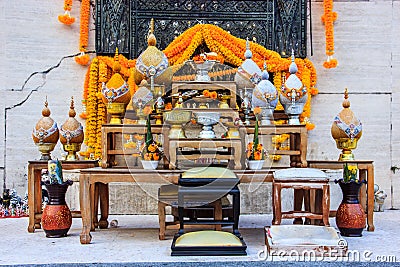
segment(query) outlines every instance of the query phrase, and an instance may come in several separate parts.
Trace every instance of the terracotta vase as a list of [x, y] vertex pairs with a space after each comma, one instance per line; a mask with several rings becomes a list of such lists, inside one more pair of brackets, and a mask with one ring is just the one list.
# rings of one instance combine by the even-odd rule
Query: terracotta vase
[[70, 210], [66, 203], [65, 199], [65, 195], [67, 191], [68, 187], [73, 182], [69, 180], [61, 184], [45, 184], [49, 197], [49, 203], [45, 207], [43, 211], [41, 221], [43, 230], [45, 231], [47, 237], [62, 237], [66, 236], [71, 226], [72, 222], [72, 215]]
[[340, 231], [341, 235], [345, 236], [354, 237], [358, 237], [362, 236], [362, 232], [366, 225], [366, 217], [365, 212], [360, 204], [358, 199], [359, 193], [362, 183], [353, 181], [346, 183], [342, 180], [334, 181], [339, 184], [343, 194], [343, 198], [341, 204], [340, 204], [336, 214], [336, 224]]

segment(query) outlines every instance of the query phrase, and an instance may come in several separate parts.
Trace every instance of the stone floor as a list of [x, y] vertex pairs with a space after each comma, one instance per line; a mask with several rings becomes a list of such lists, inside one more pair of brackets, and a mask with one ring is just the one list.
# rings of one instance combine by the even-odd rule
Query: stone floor
[[[154, 215], [110, 215], [110, 220], [118, 220], [118, 227], [92, 232], [92, 243], [87, 245], [81, 245], [79, 239], [81, 228], [81, 222], [79, 218], [73, 219], [73, 223], [68, 236], [64, 238], [46, 238], [44, 232], [40, 229], [32, 233], [27, 233], [28, 218], [6, 219], [0, 219], [0, 228], [2, 243], [0, 257], [0, 265], [19, 265], [42, 266], [46, 264], [50, 266], [172, 266], [182, 265], [187, 266], [202, 264], [208, 266], [220, 266], [222, 261], [225, 266], [260, 266], [266, 264], [282, 264], [288, 260], [293, 261], [297, 259], [283, 258], [276, 258], [264, 260], [260, 260], [258, 255], [264, 248], [263, 226], [271, 224], [272, 215], [242, 215], [240, 219], [240, 231], [248, 247], [246, 256], [216, 257], [201, 257], [197, 256], [185, 257], [170, 257], [170, 247], [175, 230], [168, 230], [167, 240], [158, 241], [158, 218]], [[346, 258], [328, 259], [314, 264], [321, 265], [327, 261], [359, 263], [361, 261], [364, 266], [373, 261], [400, 261], [400, 231], [398, 226], [400, 219], [400, 210], [388, 210], [376, 214], [374, 219], [376, 230], [372, 232], [363, 231], [363, 237], [353, 238], [346, 238], [349, 250], [356, 252]], [[335, 220], [331, 217], [331, 225], [335, 228]], [[284, 224], [291, 223], [285, 219]]]

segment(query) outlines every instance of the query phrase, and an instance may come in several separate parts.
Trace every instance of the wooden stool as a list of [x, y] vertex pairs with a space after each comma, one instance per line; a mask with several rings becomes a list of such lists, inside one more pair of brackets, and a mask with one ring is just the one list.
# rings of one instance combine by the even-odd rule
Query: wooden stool
[[[317, 169], [305, 168], [289, 168], [291, 169], [278, 170], [274, 172], [273, 185], [273, 219], [272, 223], [275, 225], [281, 224], [281, 219], [301, 219], [301, 218], [322, 220], [324, 226], [329, 226], [330, 193], [329, 184], [329, 180], [324, 172]], [[284, 188], [289, 188], [294, 189], [296, 195], [294, 201], [294, 210], [292, 211], [282, 212], [281, 199], [281, 190]], [[315, 194], [315, 198], [310, 198], [310, 192], [315, 190], [322, 190], [322, 194]], [[297, 196], [300, 194], [304, 194], [304, 212], [302, 209], [302, 198]]]
[[[170, 184], [168, 185], [163, 185], [159, 188], [158, 193], [158, 206], [159, 228], [159, 239], [164, 241], [165, 237], [165, 233], [168, 226], [179, 225], [178, 202], [178, 185]], [[188, 207], [184, 209], [184, 217], [188, 217], [192, 220], [196, 220], [199, 218], [213, 218], [217, 220], [221, 220], [224, 218], [233, 218], [233, 210], [232, 206], [227, 198], [223, 197], [222, 199], [219, 199], [207, 205], [196, 207], [190, 208]], [[173, 217], [173, 221], [166, 222], [166, 207], [171, 205], [171, 213]], [[215, 229], [220, 230], [221, 226], [216, 224]]]

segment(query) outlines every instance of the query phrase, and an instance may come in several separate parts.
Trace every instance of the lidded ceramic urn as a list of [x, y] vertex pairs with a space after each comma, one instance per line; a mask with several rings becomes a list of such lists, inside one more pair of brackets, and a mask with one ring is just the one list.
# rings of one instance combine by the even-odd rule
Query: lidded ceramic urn
[[69, 152], [65, 160], [77, 160], [78, 158], [76, 152], [80, 151], [81, 145], [84, 139], [84, 134], [83, 127], [81, 123], [75, 119], [76, 113], [74, 109], [74, 101], [72, 97], [69, 112], [69, 116], [62, 126], [60, 128], [60, 141], [63, 145], [64, 151]]
[[[139, 85], [143, 79], [150, 79], [150, 83], [151, 85], [155, 83], [162, 84], [166, 84], [171, 82], [172, 76], [172, 70], [168, 68], [168, 64], [169, 65], [167, 56], [160, 50], [156, 46], [157, 41], [154, 32], [154, 19], [151, 19], [150, 25], [150, 29], [147, 41], [148, 45], [145, 51], [142, 52], [137, 59], [134, 74], [135, 83]], [[152, 87], [152, 92], [154, 95], [154, 91]]]
[[282, 80], [283, 82], [281, 89], [281, 93], [279, 97], [280, 102], [283, 106], [286, 113], [288, 117], [288, 124], [293, 125], [299, 125], [300, 123], [299, 117], [303, 110], [308, 97], [307, 92], [307, 88], [297, 76], [296, 74], [298, 70], [298, 68], [295, 62], [294, 52], [292, 49], [292, 56], [291, 54], [292, 61], [289, 67], [289, 72], [290, 74], [288, 78]]
[[38, 147], [41, 154], [40, 160], [46, 160], [46, 161], [51, 159], [50, 153], [53, 151], [55, 146], [58, 141], [59, 137], [59, 130], [57, 124], [50, 116], [51, 113], [48, 107], [47, 96], [45, 101], [43, 110], [42, 111], [42, 117], [36, 124], [34, 128], [32, 133], [32, 137], [34, 142]]
[[331, 129], [331, 136], [335, 139], [336, 143], [338, 149], [342, 149], [342, 152], [339, 157], [339, 161], [345, 161], [354, 160], [354, 156], [351, 150], [356, 148], [358, 140], [361, 138], [362, 132], [362, 124], [360, 120], [355, 116], [353, 112], [350, 108], [350, 102], [348, 99], [348, 91], [346, 87], [344, 94], [344, 100], [342, 104], [343, 108], [341, 112], [334, 118]]
[[246, 43], [246, 50], [244, 54], [245, 58], [245, 59], [241, 66], [238, 67], [238, 71], [235, 75], [234, 80], [236, 83], [239, 89], [252, 88], [261, 81], [261, 78], [262, 72], [258, 65], [252, 60], [252, 53], [250, 49], [250, 44], [247, 38]]
[[270, 125], [274, 119], [273, 117], [273, 113], [276, 107], [278, 100], [278, 92], [276, 88], [269, 80], [269, 74], [267, 70], [267, 66], [264, 61], [264, 68], [261, 76], [262, 80], [256, 85], [253, 91], [252, 98], [251, 102], [253, 107], [261, 107], [261, 116], [260, 125]]
[[121, 71], [121, 66], [119, 62], [118, 49], [116, 49], [113, 68], [114, 73], [110, 79], [107, 83], [103, 83], [102, 90], [102, 97], [107, 109], [107, 113], [111, 115], [110, 124], [122, 124], [122, 119], [125, 113], [126, 105], [130, 102], [131, 96], [128, 84], [123, 78], [119, 72]]

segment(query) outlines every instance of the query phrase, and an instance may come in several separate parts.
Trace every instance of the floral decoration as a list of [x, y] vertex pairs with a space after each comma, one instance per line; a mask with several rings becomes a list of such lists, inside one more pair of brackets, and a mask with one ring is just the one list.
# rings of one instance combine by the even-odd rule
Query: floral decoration
[[81, 4], [80, 17], [80, 33], [79, 46], [79, 50], [81, 54], [75, 57], [75, 60], [78, 64], [86, 66], [89, 63], [90, 59], [89, 55], [85, 54], [87, 50], [89, 37], [88, 36], [89, 31], [90, 9], [90, 0], [82, 0]]
[[327, 60], [322, 64], [326, 68], [335, 68], [338, 64], [337, 60], [333, 58], [334, 52], [334, 29], [333, 25], [337, 18], [337, 13], [333, 11], [333, 0], [324, 0], [323, 5], [324, 9], [324, 13], [321, 17], [322, 22], [325, 24], [326, 49]]
[[253, 142], [248, 143], [246, 153], [248, 160], [265, 160], [267, 153], [263, 146], [259, 141], [258, 132], [258, 118], [257, 109], [255, 112], [253, 111], [255, 114], [256, 121], [255, 122], [255, 129], [254, 133]]
[[350, 165], [347, 163], [344, 164], [343, 173], [343, 182], [347, 183], [353, 181], [358, 183], [359, 181], [357, 173], [358, 172], [358, 168], [356, 164], [352, 164]]
[[63, 15], [59, 15], [58, 18], [58, 20], [62, 23], [66, 25], [70, 25], [74, 23], [75, 22], [75, 18], [73, 17], [71, 17], [70, 12], [72, 8], [72, 0], [65, 0], [64, 3], [64, 9], [65, 13]]
[[143, 149], [141, 151], [141, 156], [142, 160], [152, 160], [156, 161], [160, 160], [162, 156], [162, 152], [159, 148], [159, 144], [157, 144], [154, 140], [152, 135], [151, 130], [150, 116], [148, 114], [146, 125], [147, 125], [147, 129], [145, 141]]

